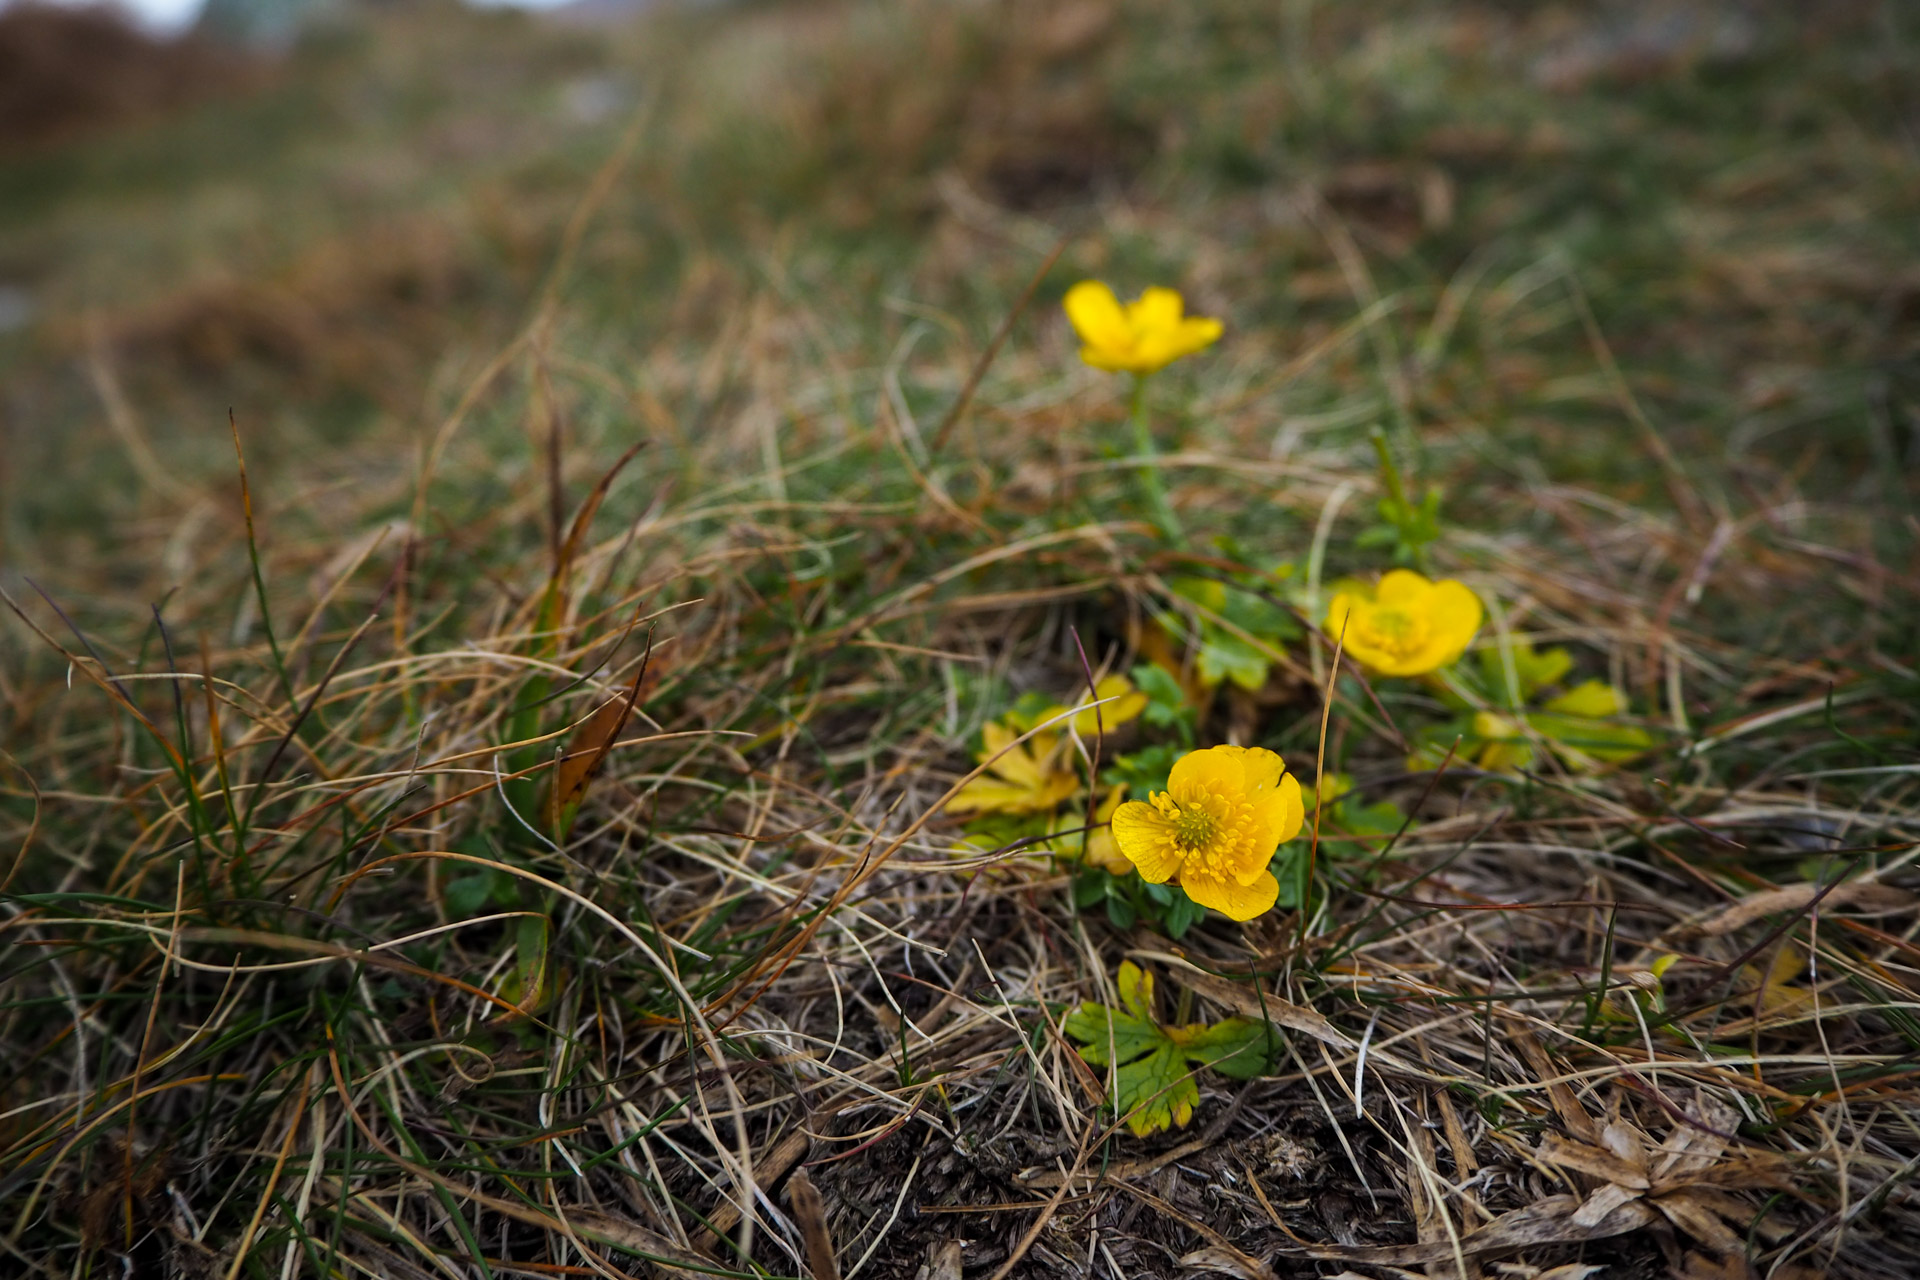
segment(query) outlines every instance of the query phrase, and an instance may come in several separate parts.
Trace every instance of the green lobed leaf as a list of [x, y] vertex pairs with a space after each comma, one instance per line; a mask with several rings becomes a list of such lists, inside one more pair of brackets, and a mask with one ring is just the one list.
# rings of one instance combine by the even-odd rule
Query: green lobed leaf
[[1063, 1018], [1062, 1030], [1069, 1038], [1080, 1042], [1079, 1055], [1090, 1064], [1105, 1066], [1112, 1062], [1126, 1063], [1158, 1049], [1168, 1039], [1160, 1027], [1152, 1021], [1093, 1002], [1085, 1002]]
[[1258, 690], [1266, 684], [1270, 664], [1268, 656], [1238, 636], [1209, 626], [1196, 659], [1196, 666], [1202, 678], [1210, 683], [1227, 680], [1248, 690]]
[[1197, 1084], [1173, 1041], [1163, 1035], [1159, 1045], [1152, 1053], [1117, 1069], [1115, 1081], [1115, 1109], [1135, 1136], [1144, 1137], [1171, 1127], [1183, 1127], [1188, 1123], [1199, 1100]]
[[1193, 710], [1188, 704], [1184, 690], [1172, 674], [1154, 663], [1142, 663], [1132, 669], [1131, 676], [1137, 689], [1146, 694], [1149, 700], [1141, 718], [1146, 726], [1158, 728], [1179, 728], [1190, 731]]
[[1277, 1029], [1266, 1023], [1233, 1017], [1213, 1025], [1196, 1023], [1182, 1028], [1166, 1028], [1152, 1019], [1153, 975], [1126, 961], [1115, 978], [1123, 1010], [1092, 1002], [1080, 1004], [1061, 1021], [1064, 1035], [1079, 1043], [1078, 1053], [1088, 1064], [1114, 1068], [1114, 1107], [1137, 1137], [1188, 1123], [1200, 1095], [1188, 1062], [1215, 1070], [1231, 1079], [1249, 1079], [1270, 1071], [1282, 1044]]
[[1165, 742], [1117, 757], [1109, 768], [1102, 771], [1102, 780], [1107, 785], [1126, 785], [1130, 796], [1142, 798], [1166, 789], [1172, 766], [1182, 753], [1179, 747]]
[[1199, 1024], [1172, 1032], [1171, 1038], [1181, 1046], [1181, 1051], [1188, 1060], [1210, 1068], [1232, 1079], [1249, 1079], [1264, 1074], [1271, 1069], [1281, 1047], [1279, 1034], [1271, 1024], [1239, 1018], [1229, 1018], [1210, 1026]]

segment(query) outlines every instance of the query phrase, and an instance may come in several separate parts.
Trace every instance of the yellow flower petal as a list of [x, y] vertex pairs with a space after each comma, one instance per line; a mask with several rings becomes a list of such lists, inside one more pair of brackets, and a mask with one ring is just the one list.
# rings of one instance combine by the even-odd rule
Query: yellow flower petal
[[1278, 895], [1278, 881], [1262, 868], [1250, 884], [1242, 885], [1228, 880], [1183, 876], [1181, 886], [1192, 900], [1200, 905], [1218, 911], [1236, 921], [1246, 921], [1265, 913], [1275, 905]]
[[1181, 322], [1184, 308], [1183, 300], [1178, 291], [1164, 287], [1150, 287], [1144, 291], [1140, 298], [1125, 307], [1125, 318], [1135, 333], [1152, 333], [1176, 329]]
[[1077, 334], [1089, 348], [1101, 350], [1118, 350], [1131, 346], [1132, 329], [1118, 300], [1109, 286], [1098, 281], [1083, 281], [1070, 288], [1063, 301], [1063, 306]]
[[1484, 616], [1483, 606], [1472, 590], [1456, 580], [1447, 579], [1434, 583], [1424, 605], [1435, 633], [1435, 650], [1439, 655], [1434, 667], [1446, 665], [1458, 659], [1479, 629]]
[[[1271, 791], [1263, 809], [1256, 813], [1262, 824], [1253, 842], [1255, 848], [1266, 847], [1269, 858], [1280, 844], [1298, 836], [1304, 824], [1304, 807], [1300, 784], [1291, 774], [1283, 774]], [[1241, 883], [1249, 883], [1252, 876], [1241, 876]], [[1264, 863], [1260, 869], [1264, 873]]]
[[1167, 791], [1122, 806], [1114, 813], [1112, 829], [1116, 845], [1150, 883], [1160, 883], [1176, 875], [1194, 901], [1245, 920], [1271, 907], [1279, 890], [1267, 868], [1280, 841], [1298, 834], [1304, 815], [1299, 783], [1285, 772], [1282, 758], [1267, 749], [1223, 745], [1189, 753], [1174, 764]]
[[1350, 593], [1342, 592], [1335, 595], [1330, 605], [1323, 627], [1324, 633], [1345, 651], [1350, 651], [1350, 637], [1353, 627], [1353, 616], [1358, 606], [1363, 603]]
[[1426, 673], [1459, 659], [1479, 627], [1484, 613], [1478, 598], [1463, 584], [1452, 579], [1435, 583], [1410, 570], [1398, 569], [1387, 573], [1369, 597], [1348, 590], [1335, 595], [1324, 624], [1328, 634], [1341, 640], [1345, 651], [1375, 674], [1406, 677]]
[[1224, 330], [1217, 319], [1184, 316], [1184, 303], [1178, 291], [1162, 287], [1148, 288], [1137, 301], [1122, 306], [1109, 287], [1097, 281], [1084, 281], [1072, 286], [1062, 304], [1083, 345], [1081, 353], [1084, 362], [1102, 369], [1149, 374], [1216, 341]]
[[1112, 836], [1121, 853], [1147, 883], [1164, 883], [1180, 869], [1184, 855], [1175, 842], [1176, 828], [1173, 822], [1151, 803], [1131, 801], [1120, 805], [1111, 818]]
[[1421, 574], [1407, 569], [1394, 569], [1384, 574], [1374, 592], [1374, 603], [1390, 606], [1412, 606], [1431, 590], [1433, 584]]
[[1277, 785], [1285, 773], [1284, 761], [1275, 752], [1262, 748], [1240, 749], [1244, 773], [1244, 783], [1250, 792], [1260, 792]]
[[1168, 794], [1182, 800], [1186, 793], [1213, 787], [1244, 789], [1246, 783], [1245, 748], [1228, 744], [1188, 753], [1175, 763], [1170, 773]]

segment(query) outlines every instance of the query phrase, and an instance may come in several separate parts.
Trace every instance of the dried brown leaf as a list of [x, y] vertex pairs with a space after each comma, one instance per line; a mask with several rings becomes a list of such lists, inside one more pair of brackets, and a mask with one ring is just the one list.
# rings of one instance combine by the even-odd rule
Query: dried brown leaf
[[1699, 932], [1707, 936], [1722, 936], [1768, 916], [1805, 910], [1818, 898], [1823, 911], [1853, 905], [1869, 914], [1885, 914], [1909, 909], [1915, 901], [1915, 895], [1908, 891], [1871, 880], [1855, 880], [1827, 889], [1811, 883], [1793, 885], [1756, 894], [1730, 905], [1696, 926]]
[[1265, 1264], [1235, 1249], [1214, 1245], [1210, 1245], [1180, 1257], [1179, 1264], [1182, 1268], [1220, 1273], [1240, 1277], [1244, 1280], [1277, 1280], [1275, 1273]]
[[1733, 1254], [1742, 1250], [1742, 1240], [1713, 1209], [1694, 1196], [1689, 1189], [1652, 1197], [1650, 1203], [1676, 1227], [1691, 1237], [1723, 1254]]
[[1616, 1210], [1640, 1197], [1644, 1191], [1637, 1189], [1630, 1189], [1616, 1183], [1607, 1183], [1596, 1190], [1573, 1215], [1572, 1221], [1581, 1227], [1589, 1227], [1604, 1221]]
[[[1549, 1196], [1521, 1209], [1511, 1211], [1462, 1238], [1459, 1251], [1469, 1256], [1510, 1254], [1545, 1245], [1577, 1243], [1622, 1235], [1644, 1228], [1658, 1216], [1642, 1199], [1620, 1205], [1600, 1221], [1582, 1225], [1572, 1219], [1582, 1203], [1575, 1196]], [[1400, 1246], [1353, 1246], [1318, 1245], [1280, 1251], [1288, 1255], [1364, 1265], [1409, 1267], [1451, 1262], [1454, 1256], [1452, 1241]]]
[[1550, 1134], [1543, 1138], [1537, 1153], [1543, 1161], [1584, 1174], [1601, 1182], [1636, 1191], [1646, 1191], [1651, 1184], [1644, 1163], [1633, 1164], [1595, 1146]]

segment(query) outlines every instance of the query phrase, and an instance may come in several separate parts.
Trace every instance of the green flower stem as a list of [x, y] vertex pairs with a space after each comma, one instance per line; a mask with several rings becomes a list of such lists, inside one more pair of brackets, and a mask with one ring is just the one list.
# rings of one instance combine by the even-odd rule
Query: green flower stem
[[1408, 505], [1400, 473], [1393, 459], [1383, 430], [1376, 426], [1370, 432], [1370, 438], [1379, 459], [1381, 473], [1390, 498], [1397, 506], [1403, 508]]
[[1134, 373], [1129, 402], [1129, 413], [1135, 436], [1136, 454], [1141, 460], [1137, 470], [1138, 477], [1148, 503], [1163, 534], [1171, 542], [1184, 542], [1184, 532], [1165, 492], [1159, 468], [1153, 464], [1157, 454], [1149, 423], [1146, 392], [1150, 375]]
[[1414, 508], [1407, 496], [1400, 472], [1392, 456], [1385, 432], [1376, 425], [1370, 432], [1370, 438], [1379, 460], [1382, 479], [1387, 489], [1394, 522], [1400, 531], [1403, 543], [1409, 547], [1417, 570], [1429, 576], [1433, 572], [1426, 545], [1407, 536], [1414, 516]]

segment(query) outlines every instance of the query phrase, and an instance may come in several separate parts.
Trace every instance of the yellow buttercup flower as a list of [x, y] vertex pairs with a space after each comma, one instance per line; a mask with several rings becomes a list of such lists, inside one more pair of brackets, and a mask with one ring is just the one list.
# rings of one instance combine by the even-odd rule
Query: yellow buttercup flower
[[1162, 287], [1148, 288], [1137, 301], [1122, 305], [1108, 285], [1095, 281], [1083, 281], [1070, 288], [1063, 301], [1064, 309], [1083, 344], [1081, 356], [1088, 365], [1107, 370], [1149, 374], [1182, 357], [1208, 347], [1220, 337], [1224, 327], [1217, 319], [1184, 316], [1184, 302], [1178, 291]]
[[1458, 659], [1477, 631], [1484, 615], [1481, 603], [1469, 588], [1455, 580], [1430, 581], [1414, 571], [1399, 569], [1388, 572], [1373, 591], [1342, 591], [1334, 597], [1324, 625], [1328, 637], [1344, 637], [1344, 650], [1373, 673], [1389, 676], [1412, 676], [1431, 672]]
[[1279, 886], [1267, 867], [1279, 844], [1299, 834], [1304, 817], [1301, 789], [1275, 752], [1222, 745], [1188, 753], [1172, 768], [1167, 791], [1121, 805], [1113, 814], [1111, 829], [1116, 845], [1147, 883], [1163, 883], [1175, 879], [1193, 901], [1240, 921], [1252, 919], [1273, 907]]

